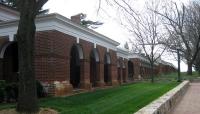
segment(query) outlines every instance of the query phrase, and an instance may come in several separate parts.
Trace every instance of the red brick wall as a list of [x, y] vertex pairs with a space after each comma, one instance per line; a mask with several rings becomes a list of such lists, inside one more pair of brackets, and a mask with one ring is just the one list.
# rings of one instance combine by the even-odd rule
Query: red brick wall
[[82, 60], [81, 69], [82, 69], [81, 72], [81, 88], [88, 89], [92, 88], [91, 87], [90, 82], [90, 54], [94, 46], [95, 45], [91, 43], [80, 39], [80, 42], [79, 42], [82, 47], [84, 56], [84, 59]]
[[98, 45], [95, 47], [98, 49], [99, 53], [99, 60], [100, 58], [99, 67], [99, 76], [100, 80], [98, 84], [100, 86], [104, 86], [105, 82], [104, 84], [104, 57], [106, 52], [106, 48]]
[[113, 85], [117, 85], [118, 84], [117, 77], [117, 56], [116, 51], [110, 50], [109, 51], [111, 58], [111, 77], [112, 83]]
[[83, 49], [84, 56], [84, 60], [85, 58], [88, 62], [90, 59], [90, 54], [93, 48], [94, 48], [94, 44], [90, 42], [85, 41], [80, 39], [80, 42], [79, 42]]
[[71, 36], [67, 35], [57, 31], [43, 31], [41, 32], [37, 32], [35, 42], [35, 64], [36, 76], [38, 80], [43, 81], [52, 82], [57, 80], [58, 81], [64, 81], [68, 79], [69, 79], [69, 61], [70, 51], [72, 46], [76, 41], [76, 39]]
[[[38, 32], [36, 33], [35, 46], [35, 66], [36, 76], [38, 80], [45, 82], [49, 82], [51, 83], [55, 81], [68, 81], [69, 83], [70, 73], [70, 55], [71, 49], [74, 44], [76, 44], [76, 40], [77, 39], [72, 36], [56, 31], [50, 30], [52, 31], [46, 31]], [[89, 88], [90, 84], [90, 54], [93, 48], [94, 48], [94, 44], [80, 39], [79, 44], [82, 47], [84, 56], [83, 60], [81, 60], [81, 86], [84, 88]], [[97, 45], [97, 49], [99, 52], [100, 60], [98, 70], [100, 74], [100, 81], [103, 85], [104, 75], [104, 57], [107, 49], [104, 47]], [[117, 59], [116, 52], [112, 50], [108, 50], [111, 57], [111, 63], [110, 67], [111, 71], [111, 78], [113, 83], [116, 83], [117, 75], [117, 65], [116, 63]]]
[[124, 81], [125, 82], [129, 81], [128, 80], [128, 60], [126, 59], [124, 60], [125, 66], [125, 71], [124, 76], [125, 74], [124, 78], [125, 76]]
[[107, 50], [106, 48], [98, 45], [95, 47], [98, 49], [100, 58], [100, 62], [103, 63], [104, 63], [104, 57]]
[[134, 79], [138, 79], [140, 74], [140, 60], [136, 58], [134, 58], [130, 60], [133, 62], [133, 66], [134, 70], [133, 68], [134, 72], [134, 77], [133, 75]]

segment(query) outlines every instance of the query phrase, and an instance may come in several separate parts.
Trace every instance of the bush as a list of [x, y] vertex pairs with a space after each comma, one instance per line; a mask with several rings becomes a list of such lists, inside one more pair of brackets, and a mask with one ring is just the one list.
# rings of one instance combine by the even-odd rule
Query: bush
[[40, 82], [41, 81], [36, 81], [37, 93], [38, 98], [46, 97], [47, 96], [47, 92], [45, 90], [43, 86]]
[[0, 80], [0, 103], [4, 101], [5, 95], [5, 85], [6, 85], [4, 80]]
[[9, 102], [16, 102], [18, 98], [18, 83], [10, 83], [8, 84], [7, 84], [5, 88], [6, 96], [6, 101]]
[[[0, 104], [2, 101], [3, 103], [6, 98], [6, 102], [17, 102], [18, 96], [18, 83], [11, 83], [5, 84], [7, 83], [3, 80], [0, 80]], [[42, 85], [39, 81], [36, 81], [37, 93], [38, 98], [46, 97], [47, 95], [47, 93]]]

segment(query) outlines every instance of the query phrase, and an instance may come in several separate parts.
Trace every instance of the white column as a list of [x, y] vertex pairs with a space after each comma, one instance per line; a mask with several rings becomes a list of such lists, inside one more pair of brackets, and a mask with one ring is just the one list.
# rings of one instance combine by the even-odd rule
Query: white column
[[96, 48], [96, 43], [94, 43], [94, 48]]
[[9, 41], [14, 41], [14, 34], [10, 34], [9, 37]]
[[109, 52], [109, 48], [107, 48], [107, 52]]
[[79, 44], [79, 40], [80, 40], [77, 36], [76, 38], [76, 43]]

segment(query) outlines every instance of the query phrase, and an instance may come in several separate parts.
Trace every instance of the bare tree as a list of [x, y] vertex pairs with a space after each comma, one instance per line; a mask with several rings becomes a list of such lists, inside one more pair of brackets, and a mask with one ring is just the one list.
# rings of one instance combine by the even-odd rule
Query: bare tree
[[136, 24], [132, 24], [132, 28], [130, 31], [134, 34], [135, 38], [133, 38], [132, 42], [136, 42], [136, 46], [139, 46], [142, 50], [146, 54], [151, 66], [151, 81], [154, 82], [154, 65], [164, 52], [166, 48], [167, 47], [163, 47], [163, 45], [161, 42], [164, 38], [165, 37], [165, 33], [162, 31], [163, 27], [161, 22], [162, 20], [162, 18], [154, 12], [153, 12], [149, 9], [152, 9], [156, 11], [160, 10], [160, 1], [158, 0], [153, 0], [146, 2], [146, 5], [145, 12], [141, 14], [133, 21], [128, 21], [129, 24], [133, 22]]
[[162, 32], [163, 27], [161, 22], [162, 20], [161, 16], [154, 12], [155, 11], [159, 11], [161, 7], [161, 1], [159, 0], [150, 0], [146, 1], [144, 7], [140, 8], [144, 10], [136, 9], [136, 8], [134, 0], [133, 1], [127, 0], [107, 0], [107, 3], [116, 9], [118, 13], [120, 22], [128, 31], [130, 33], [131, 37], [130, 39], [134, 49], [132, 50], [145, 53], [148, 60], [149, 60], [152, 71], [151, 74], [151, 81], [154, 82], [154, 65], [161, 56], [165, 50], [166, 48], [167, 47], [163, 47], [161, 40], [166, 39], [163, 37], [167, 36]]
[[182, 3], [181, 5], [177, 5], [177, 3], [171, 1], [170, 4], [166, 5], [165, 10], [163, 13], [156, 11], [155, 12], [159, 14], [165, 18], [166, 19], [165, 23], [167, 31], [168, 31], [170, 40], [167, 41], [169, 42], [162, 42], [164, 43], [168, 46], [171, 51], [172, 52], [176, 52], [177, 48], [179, 48], [181, 52], [182, 57], [187, 61], [188, 69], [188, 74], [191, 75], [192, 75], [192, 66], [196, 58], [197, 54], [200, 49], [200, 7], [198, 3], [193, 2], [188, 5], [186, 5]]

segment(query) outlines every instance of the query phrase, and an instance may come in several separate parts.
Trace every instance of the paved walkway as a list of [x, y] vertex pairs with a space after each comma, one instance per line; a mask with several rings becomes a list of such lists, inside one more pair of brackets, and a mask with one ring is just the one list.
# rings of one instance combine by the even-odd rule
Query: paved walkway
[[188, 89], [186, 93], [181, 100], [170, 114], [200, 114], [200, 83], [190, 83], [190, 87]]

